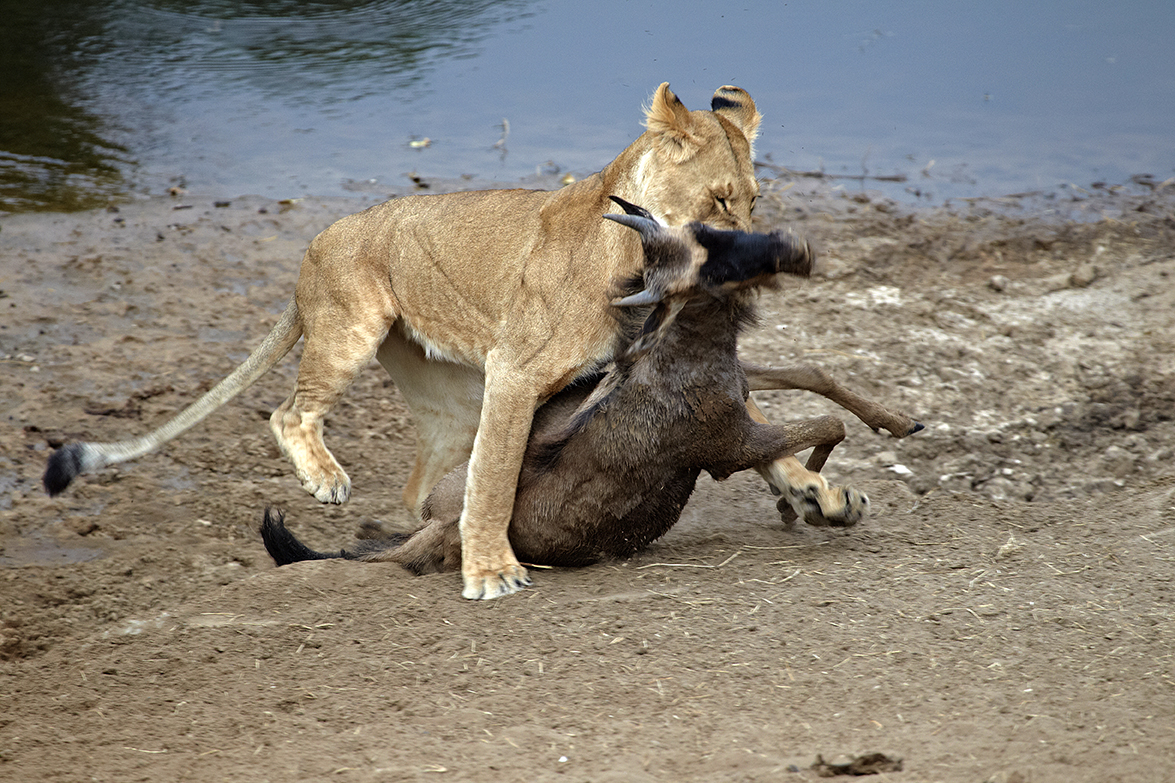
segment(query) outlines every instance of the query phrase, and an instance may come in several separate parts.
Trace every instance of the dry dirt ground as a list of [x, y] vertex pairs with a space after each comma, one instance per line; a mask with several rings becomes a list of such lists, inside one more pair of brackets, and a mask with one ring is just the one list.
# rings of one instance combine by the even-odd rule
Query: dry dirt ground
[[[829, 461], [828, 475], [872, 495], [873, 516], [849, 532], [781, 527], [772, 498], [756, 476], [702, 482], [678, 527], [638, 558], [579, 570], [534, 571], [534, 587], [497, 602], [464, 602], [457, 575], [413, 577], [394, 566], [328, 561], [274, 569], [254, 531], [265, 505], [282, 506], [295, 532], [322, 549], [346, 543], [363, 519], [407, 526], [398, 498], [412, 455], [411, 419], [385, 374], [373, 364], [327, 423], [327, 439], [355, 482], [351, 502], [324, 509], [303, 493], [268, 433], [266, 418], [293, 384], [293, 357], [207, 422], [153, 456], [78, 480], [63, 497], [48, 499], [39, 486], [48, 450], [69, 438], [114, 439], [151, 429], [228, 373], [268, 331], [292, 290], [303, 248], [319, 229], [368, 202], [234, 199], [228, 205], [188, 195], [79, 214], [3, 216], [0, 232], [0, 781], [274, 781], [321, 780], [814, 781], [817, 755], [832, 762], [878, 751], [903, 762], [874, 780], [1020, 783], [1169, 780], [1175, 759], [1175, 467], [1175, 228], [1170, 187], [1137, 186], [916, 209], [816, 181], [767, 180], [758, 224], [800, 228], [823, 255], [823, 273], [762, 297], [763, 325], [745, 338], [744, 353], [761, 362], [817, 361], [847, 385], [921, 418], [927, 431], [898, 442], [848, 420], [848, 439]], [[809, 394], [762, 394], [769, 414], [782, 420], [832, 412], [832, 405]]]

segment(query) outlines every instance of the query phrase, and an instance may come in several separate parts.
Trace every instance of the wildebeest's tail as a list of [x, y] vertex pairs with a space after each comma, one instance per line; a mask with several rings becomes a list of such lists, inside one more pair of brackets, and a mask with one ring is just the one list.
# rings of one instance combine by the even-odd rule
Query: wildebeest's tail
[[284, 514], [267, 507], [260, 528], [260, 532], [265, 548], [278, 566], [308, 560], [348, 558], [348, 553], [344, 550], [332, 553], [318, 552], [309, 548], [297, 539], [284, 524]]
[[369, 537], [363, 537], [349, 549], [341, 549], [336, 552], [320, 552], [311, 549], [296, 538], [284, 524], [284, 513], [267, 507], [259, 529], [265, 548], [278, 566], [308, 560], [336, 559], [405, 562], [396, 555], [401, 545], [411, 537], [400, 533], [387, 534], [380, 531], [378, 523], [362, 526]]

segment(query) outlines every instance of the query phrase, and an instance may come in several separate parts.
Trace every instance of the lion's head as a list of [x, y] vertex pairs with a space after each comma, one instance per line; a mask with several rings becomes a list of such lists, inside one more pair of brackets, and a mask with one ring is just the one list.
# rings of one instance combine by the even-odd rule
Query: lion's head
[[757, 136], [761, 118], [751, 97], [739, 87], [721, 86], [713, 96], [710, 110], [689, 111], [664, 82], [656, 91], [646, 113], [646, 133], [637, 142], [643, 149], [632, 175], [640, 195], [640, 203], [670, 225], [679, 225], [696, 220], [718, 228], [745, 230], [751, 229], [751, 212], [759, 193], [753, 162], [753, 142]]

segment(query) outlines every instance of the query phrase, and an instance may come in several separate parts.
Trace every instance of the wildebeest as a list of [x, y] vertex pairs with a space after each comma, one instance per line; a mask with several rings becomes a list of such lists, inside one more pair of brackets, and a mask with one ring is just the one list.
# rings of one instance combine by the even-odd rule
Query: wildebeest
[[[885, 428], [899, 438], [922, 429], [923, 425], [841, 388], [815, 367], [766, 368], [743, 364], [736, 355], [738, 333], [755, 318], [753, 301], [757, 288], [776, 284], [780, 273], [808, 276], [814, 256], [808, 244], [787, 232], [761, 234], [713, 229], [698, 222], [670, 228], [639, 207], [615, 198], [626, 214], [604, 216], [639, 231], [646, 259], [643, 274], [620, 283], [613, 303], [626, 341], [611, 365], [594, 382], [574, 384], [551, 399], [536, 414], [519, 479], [509, 531], [510, 544], [523, 563], [577, 567], [607, 558], [632, 556], [675, 525], [703, 469], [718, 480], [812, 447], [807, 468], [817, 473], [845, 434], [843, 423], [831, 415], [776, 426], [752, 419], [745, 402], [752, 388], [802, 388], [814, 390], [843, 405], [875, 429]], [[307, 559], [342, 558], [400, 563], [415, 573], [457, 570], [461, 567], [460, 522], [467, 470], [463, 465], [444, 477], [424, 502], [424, 526], [413, 533], [360, 542], [353, 548], [330, 553], [312, 551], [285, 528], [282, 514], [267, 510], [260, 530], [266, 547], [278, 565]]]

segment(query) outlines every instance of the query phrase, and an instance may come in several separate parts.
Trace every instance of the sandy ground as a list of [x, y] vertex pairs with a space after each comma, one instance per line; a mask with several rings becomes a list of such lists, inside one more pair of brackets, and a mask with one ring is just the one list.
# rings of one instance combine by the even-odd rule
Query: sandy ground
[[[823, 274], [762, 297], [763, 325], [745, 339], [744, 354], [759, 362], [817, 361], [847, 385], [921, 418], [928, 430], [901, 442], [874, 434], [854, 419], [826, 472], [871, 494], [873, 516], [850, 532], [781, 527], [772, 497], [754, 475], [701, 484], [678, 527], [638, 558], [579, 570], [535, 571], [532, 589], [493, 603], [462, 601], [457, 575], [413, 577], [395, 567], [334, 561], [273, 568], [254, 531], [264, 506], [281, 505], [296, 533], [322, 549], [346, 543], [363, 519], [407, 526], [398, 498], [412, 454], [411, 420], [389, 379], [373, 364], [327, 423], [327, 439], [355, 482], [351, 502], [324, 509], [303, 493], [269, 435], [265, 419], [293, 384], [292, 358], [208, 421], [155, 455], [84, 478], [55, 500], [39, 488], [48, 450], [68, 439], [112, 440], [151, 429], [230, 371], [267, 332], [291, 292], [304, 246], [321, 227], [373, 201], [279, 201], [182, 196], [80, 214], [3, 216], [0, 229], [0, 781], [556, 780], [577, 781], [816, 781], [813, 764], [880, 752], [903, 763], [875, 780], [1014, 783], [1169, 780], [1175, 757], [1175, 583], [1175, 230], [1170, 189], [1103, 190], [916, 209], [812, 181], [766, 183], [759, 227], [796, 226], [824, 256]], [[813, 395], [777, 392], [759, 397], [779, 420], [834, 412]]]

